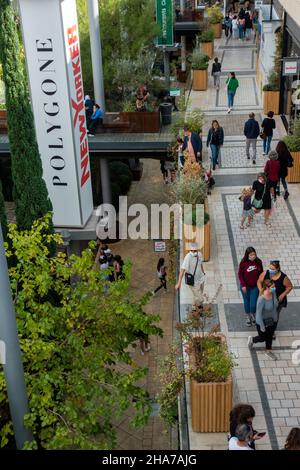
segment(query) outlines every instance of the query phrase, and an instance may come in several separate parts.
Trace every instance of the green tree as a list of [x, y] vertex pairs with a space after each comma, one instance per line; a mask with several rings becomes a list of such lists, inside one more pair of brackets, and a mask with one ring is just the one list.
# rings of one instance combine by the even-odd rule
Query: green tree
[[[51, 202], [48, 196], [47, 188], [42, 176], [42, 165], [35, 133], [33, 115], [28, 94], [28, 87], [21, 58], [20, 45], [16, 20], [14, 11], [9, 0], [0, 0], [0, 58], [3, 69], [3, 77], [5, 85], [5, 98], [7, 110], [8, 130], [12, 162], [13, 194], [17, 224], [19, 229], [29, 229], [34, 221], [52, 210]], [[53, 230], [51, 223], [48, 230]]]
[[[160, 320], [158, 316], [144, 314], [143, 310], [150, 294], [138, 300], [129, 292], [130, 274], [130, 264], [125, 263], [125, 279], [112, 283], [103, 278], [110, 273], [94, 267], [94, 242], [79, 256], [72, 255], [68, 260], [62, 252], [50, 258], [47, 247], [52, 241], [63, 242], [57, 234], [47, 234], [49, 215], [34, 223], [30, 231], [18, 232], [15, 225], [10, 226], [8, 237], [11, 248], [7, 250], [8, 259], [13, 256], [18, 260], [10, 270], [10, 276], [29, 401], [30, 412], [25, 421], [33, 429], [36, 447], [48, 449], [110, 449], [116, 447], [116, 434], [113, 423], [129, 408], [132, 412], [132, 425], [137, 426], [145, 424], [151, 412], [151, 404], [148, 393], [137, 383], [147, 375], [147, 369], [140, 367], [133, 361], [130, 351], [136, 343], [139, 334], [162, 335], [161, 331], [154, 323]], [[4, 446], [11, 435], [11, 424], [7, 414], [7, 401], [3, 375], [0, 374], [0, 415], [6, 416], [6, 420], [1, 418], [0, 438]]]
[[[154, 0], [99, 0], [100, 23], [103, 61], [105, 91], [107, 96], [111, 95], [115, 89], [115, 85], [113, 81], [118, 66], [119, 60], [125, 58], [131, 60], [136, 60], [145, 53], [145, 49], [149, 48], [158, 32], [158, 30], [155, 20], [155, 4]], [[89, 25], [86, 0], [77, 0], [77, 6], [79, 22], [81, 54], [84, 84], [85, 90], [92, 92], [92, 73], [90, 49], [89, 29]]]
[[4, 239], [6, 238], [7, 228], [7, 221], [5, 209], [4, 199], [2, 191], [2, 183], [0, 178], [0, 221], [2, 229], [2, 231]]

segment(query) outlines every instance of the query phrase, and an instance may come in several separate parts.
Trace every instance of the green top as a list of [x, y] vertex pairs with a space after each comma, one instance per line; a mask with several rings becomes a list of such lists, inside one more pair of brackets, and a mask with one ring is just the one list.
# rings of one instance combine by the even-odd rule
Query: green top
[[226, 81], [227, 87], [227, 88], [229, 91], [233, 91], [235, 92], [239, 85], [239, 83], [237, 79], [236, 78], [228, 77]]

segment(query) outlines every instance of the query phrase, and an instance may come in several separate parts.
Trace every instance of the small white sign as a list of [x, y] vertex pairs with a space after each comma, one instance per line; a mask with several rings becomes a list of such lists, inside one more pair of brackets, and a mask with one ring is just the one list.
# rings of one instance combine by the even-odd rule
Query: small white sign
[[161, 240], [159, 240], [154, 242], [154, 251], [157, 252], [165, 252], [166, 250], [166, 242]]
[[288, 75], [297, 75], [298, 71], [298, 64], [297, 60], [293, 61], [284, 61], [283, 74], [283, 75], [287, 76]]

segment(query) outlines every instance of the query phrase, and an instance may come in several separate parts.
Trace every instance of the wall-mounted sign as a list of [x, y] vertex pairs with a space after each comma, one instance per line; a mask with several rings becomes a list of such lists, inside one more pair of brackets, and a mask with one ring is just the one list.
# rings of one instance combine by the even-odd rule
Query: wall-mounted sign
[[174, 42], [173, 31], [173, 0], [156, 0], [156, 21], [160, 28], [160, 33], [157, 39], [157, 45], [162, 46], [173, 46]]
[[298, 60], [296, 59], [283, 59], [283, 74], [284, 76], [297, 75], [298, 73]]
[[93, 207], [87, 133], [84, 103], [84, 96], [80, 54], [79, 36], [76, 6], [76, 0], [19, 0], [26, 57], [37, 140], [42, 161], [43, 173], [53, 207], [54, 213], [53, 217], [54, 225], [60, 227], [83, 227], [92, 214]]
[[166, 242], [162, 240], [158, 240], [154, 241], [154, 251], [157, 252], [165, 252], [166, 250]]
[[180, 89], [170, 89], [170, 96], [173, 97], [180, 96]]

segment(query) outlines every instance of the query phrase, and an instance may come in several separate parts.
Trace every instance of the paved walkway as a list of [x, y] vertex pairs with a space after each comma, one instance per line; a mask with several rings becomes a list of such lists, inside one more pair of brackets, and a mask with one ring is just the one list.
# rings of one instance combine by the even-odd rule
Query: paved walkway
[[[212, 226], [212, 257], [205, 267], [207, 274], [206, 290], [211, 298], [221, 283], [222, 288], [216, 304], [216, 314], [220, 322], [222, 331], [227, 335], [231, 350], [236, 357], [234, 402], [248, 402], [254, 406], [256, 413], [254, 424], [256, 429], [267, 432], [267, 436], [256, 444], [258, 449], [276, 449], [281, 448], [291, 427], [300, 425], [300, 366], [293, 364], [292, 359], [296, 340], [300, 340], [300, 212], [299, 204], [300, 186], [295, 184], [289, 186], [290, 197], [287, 202], [280, 198], [274, 211], [271, 227], [266, 227], [263, 222], [263, 215], [257, 215], [252, 228], [241, 231], [239, 227], [241, 204], [238, 197], [243, 186], [252, 184], [258, 171], [263, 169], [266, 158], [262, 156], [262, 145], [259, 141], [257, 165], [253, 165], [251, 160], [246, 160], [243, 127], [250, 111], [254, 111], [260, 123], [264, 117], [255, 78], [256, 53], [254, 44], [226, 41], [222, 38], [214, 55], [222, 58], [222, 72], [234, 70], [240, 83], [235, 100], [234, 110], [231, 115], [226, 115], [225, 76], [221, 80], [220, 94], [214, 90], [210, 76], [208, 92], [191, 92], [191, 107], [200, 106], [206, 113], [206, 123], [204, 127], [204, 140], [212, 119], [218, 118], [225, 131], [225, 143], [222, 149], [220, 169], [215, 171], [216, 186], [209, 198], [209, 203]], [[248, 246], [254, 246], [266, 267], [270, 259], [280, 259], [282, 270], [289, 275], [295, 287], [289, 296], [289, 307], [282, 312], [274, 345], [274, 350], [279, 359], [275, 362], [267, 359], [263, 352], [263, 348], [255, 346], [251, 353], [247, 347], [247, 338], [249, 334], [254, 334], [257, 329], [247, 327], [245, 323], [242, 300], [236, 275], [239, 262]], [[227, 449], [226, 434], [208, 434], [192, 433], [190, 424], [190, 439], [191, 449]], [[274, 136], [273, 147], [284, 132], [280, 119], [277, 119], [277, 128]], [[190, 300], [184, 286], [181, 293], [182, 305], [188, 304]], [[208, 164], [208, 155], [206, 150], [204, 157]]]
[[[134, 430], [129, 425], [131, 410], [118, 424], [118, 450], [167, 449], [178, 449], [177, 433], [166, 431], [161, 420], [157, 415], [158, 407], [154, 399], [160, 387], [157, 378], [159, 360], [166, 355], [173, 338], [174, 308], [174, 287], [170, 286], [166, 295], [160, 290], [145, 309], [148, 313], [159, 314], [161, 318], [160, 326], [163, 330], [164, 338], [151, 338], [151, 351], [141, 356], [139, 347], [131, 352], [133, 359], [140, 366], [149, 367], [149, 372], [143, 384], [154, 401], [152, 416], [147, 426]], [[129, 259], [133, 262], [131, 289], [139, 296], [152, 290], [160, 284], [156, 274], [156, 267], [159, 257], [165, 257], [167, 266], [169, 265], [168, 252], [162, 253], [154, 253], [154, 240], [124, 240], [111, 246], [114, 254], [119, 254], [125, 259]], [[133, 183], [128, 196], [128, 205], [142, 203], [148, 207], [155, 203], [160, 204], [166, 200], [166, 187], [163, 183], [161, 174], [159, 161], [151, 160], [143, 160], [144, 168], [142, 180]]]

